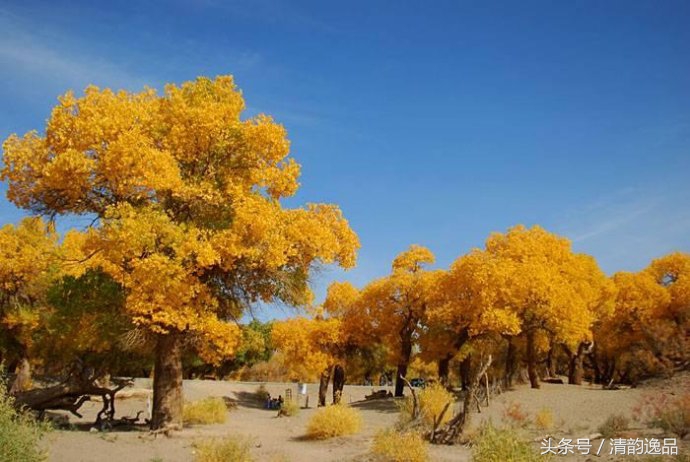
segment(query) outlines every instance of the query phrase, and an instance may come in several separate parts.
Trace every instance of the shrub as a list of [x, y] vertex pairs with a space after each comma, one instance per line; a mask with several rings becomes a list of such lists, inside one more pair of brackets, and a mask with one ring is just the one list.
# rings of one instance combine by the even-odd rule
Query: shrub
[[508, 406], [503, 413], [504, 419], [508, 421], [509, 425], [513, 426], [524, 427], [528, 422], [528, 413], [523, 409], [522, 405], [518, 402], [511, 402]]
[[[451, 407], [454, 401], [454, 396], [439, 383], [433, 383], [421, 391], [417, 394], [419, 402], [420, 413], [424, 424], [431, 426], [440, 415], [447, 404], [449, 404], [449, 408], [444, 415], [441, 424], [446, 423], [454, 416]], [[413, 400], [412, 396], [408, 396], [403, 400], [398, 402], [398, 407], [400, 411], [400, 423], [404, 425], [412, 419], [413, 404]]]
[[359, 411], [342, 404], [325, 407], [317, 410], [307, 425], [307, 436], [314, 439], [327, 439], [333, 437], [358, 433], [362, 424], [362, 418]]
[[628, 430], [629, 426], [629, 422], [628, 418], [623, 415], [619, 414], [613, 414], [607, 418], [605, 422], [599, 426], [598, 430], [602, 435], [605, 439], [611, 438], [617, 436], [622, 432]]
[[548, 460], [548, 456], [543, 456], [527, 442], [520, 440], [515, 430], [511, 429], [498, 429], [489, 424], [481, 429], [472, 447], [472, 462], [534, 462]]
[[13, 406], [13, 399], [7, 392], [5, 383], [0, 380], [0, 456], [4, 460], [16, 462], [33, 462], [45, 460], [46, 456], [38, 447], [38, 442], [48, 429], [46, 425], [35, 421], [29, 413], [17, 412]]
[[554, 424], [554, 419], [553, 414], [551, 410], [547, 408], [543, 408], [536, 414], [534, 422], [537, 428], [543, 430], [547, 430], [552, 428]]
[[299, 414], [300, 408], [296, 401], [289, 400], [291, 401], [285, 401], [281, 406], [279, 414], [281, 416], [286, 416], [290, 417]]
[[428, 460], [428, 453], [427, 444], [419, 434], [415, 432], [406, 432], [402, 433], [391, 430], [384, 430], [379, 432], [375, 436], [371, 452], [374, 456], [376, 460], [383, 462], [424, 462]]
[[638, 420], [644, 421], [648, 426], [660, 428], [665, 431], [670, 432], [676, 435], [681, 439], [690, 433], [690, 393], [687, 392], [682, 395], [673, 397], [663, 394], [648, 395], [644, 397], [642, 402], [635, 410], [635, 414]]
[[227, 416], [227, 406], [222, 398], [214, 397], [210, 397], [194, 402], [185, 402], [183, 410], [183, 420], [185, 424], [193, 425], [194, 424], [206, 424], [225, 423]]
[[250, 452], [250, 441], [233, 437], [227, 437], [222, 439], [214, 439], [199, 441], [194, 444], [195, 452], [194, 462], [253, 462]]
[[266, 388], [265, 384], [260, 384], [257, 388], [254, 393], [254, 395], [257, 401], [263, 403], [270, 397], [270, 394]]

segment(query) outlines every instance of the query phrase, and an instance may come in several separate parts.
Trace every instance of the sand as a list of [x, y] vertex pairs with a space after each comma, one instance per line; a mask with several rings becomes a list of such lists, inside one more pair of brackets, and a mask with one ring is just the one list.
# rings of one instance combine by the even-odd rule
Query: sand
[[[374, 435], [378, 430], [395, 425], [398, 415], [395, 399], [365, 401], [364, 396], [372, 392], [372, 387], [347, 385], [344, 391], [344, 401], [359, 409], [363, 414], [364, 426], [360, 434], [323, 441], [304, 440], [305, 425], [316, 410], [317, 384], [308, 384], [309, 407], [293, 417], [277, 417], [277, 411], [264, 409], [253, 397], [259, 383], [203, 381], [190, 380], [184, 382], [185, 399], [195, 400], [209, 396], [230, 397], [238, 401], [238, 407], [230, 412], [226, 424], [187, 427], [170, 438], [163, 435], [152, 437], [145, 430], [97, 432], [88, 430], [102, 404], [88, 401], [82, 408], [84, 419], [69, 416], [74, 429], [53, 431], [44, 442], [51, 462], [100, 462], [107, 461], [130, 462], [175, 462], [192, 461], [194, 457], [194, 442], [201, 439], [237, 435], [251, 442], [252, 454], [259, 461], [365, 461]], [[490, 406], [473, 415], [473, 427], [489, 420], [499, 425], [506, 424], [505, 411], [512, 403], [518, 403], [531, 419], [542, 409], [549, 409], [555, 417], [555, 427], [548, 431], [540, 430], [529, 424], [520, 430], [538, 449], [540, 438], [550, 435], [557, 439], [592, 437], [608, 416], [618, 413], [632, 416], [633, 409], [644, 393], [676, 393], [682, 390], [690, 391], [690, 375], [685, 374], [670, 381], [657, 381], [636, 389], [606, 390], [590, 385], [576, 386], [544, 383], [538, 391], [522, 385], [492, 398]], [[117, 416], [135, 416], [137, 411], [146, 411], [146, 391], [151, 385], [149, 380], [139, 378], [126, 399], [117, 399]], [[430, 461], [470, 461], [471, 449], [463, 445], [430, 447]], [[285, 394], [288, 389], [304, 406], [306, 397], [297, 395], [297, 384], [269, 383], [266, 388], [272, 395]], [[558, 456], [557, 460], [594, 460], [589, 456], [574, 455], [569, 457]], [[619, 460], [609, 455], [607, 445], [603, 455], [595, 460]], [[680, 450], [688, 450], [684, 441]]]

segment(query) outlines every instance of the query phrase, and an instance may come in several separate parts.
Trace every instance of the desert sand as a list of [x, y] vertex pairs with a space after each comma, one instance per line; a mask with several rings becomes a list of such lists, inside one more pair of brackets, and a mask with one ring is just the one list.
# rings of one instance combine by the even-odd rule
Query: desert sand
[[[365, 401], [364, 396], [372, 392], [372, 387], [346, 385], [343, 400], [362, 411], [365, 426], [358, 435], [323, 441], [311, 441], [304, 438], [306, 424], [316, 409], [318, 386], [314, 384], [308, 384], [309, 407], [293, 417], [277, 417], [277, 411], [264, 409], [252, 396], [260, 383], [188, 380], [184, 382], [185, 400], [195, 400], [210, 396], [229, 397], [238, 401], [237, 409], [230, 410], [226, 424], [188, 427], [170, 437], [160, 435], [154, 438], [145, 429], [128, 431], [116, 430], [105, 432], [88, 431], [101, 405], [97, 402], [88, 402], [82, 407], [84, 418], [69, 417], [73, 429], [53, 431], [44, 441], [51, 462], [102, 462], [106, 461], [129, 462], [186, 462], [194, 459], [194, 440], [236, 435], [249, 439], [253, 455], [257, 461], [365, 461], [373, 436], [379, 430], [393, 425], [399, 416], [395, 399]], [[592, 437], [608, 416], [618, 413], [632, 416], [633, 409], [645, 393], [677, 393], [683, 390], [690, 391], [690, 375], [685, 374], [668, 381], [655, 381], [635, 389], [606, 390], [590, 385], [577, 386], [543, 383], [541, 389], [533, 390], [524, 384], [492, 398], [490, 406], [471, 417], [473, 428], [488, 420], [500, 425], [505, 423], [504, 411], [513, 403], [518, 403], [531, 418], [542, 409], [551, 409], [556, 425], [548, 432], [527, 425], [522, 431], [526, 437], [534, 441], [535, 450], [539, 450], [541, 438], [548, 434], [557, 439]], [[139, 411], [146, 411], [146, 390], [152, 386], [148, 379], [137, 379], [130, 397], [117, 400], [117, 417], [135, 415]], [[430, 461], [470, 461], [471, 449], [463, 445], [430, 447]], [[306, 397], [298, 395], [296, 383], [270, 383], [265, 386], [274, 397], [289, 390], [304, 406]], [[594, 460], [589, 456], [558, 456], [557, 460]], [[606, 446], [597, 460], [622, 460], [609, 455]], [[681, 451], [688, 451], [687, 443], [681, 442]]]

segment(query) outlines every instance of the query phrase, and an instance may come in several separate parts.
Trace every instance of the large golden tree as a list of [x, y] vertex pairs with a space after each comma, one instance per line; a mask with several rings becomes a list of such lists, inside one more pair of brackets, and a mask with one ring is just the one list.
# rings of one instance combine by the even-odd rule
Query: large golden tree
[[86, 214], [94, 217], [94, 224], [82, 234], [70, 234], [65, 243], [83, 267], [101, 267], [126, 289], [125, 311], [146, 338], [154, 342], [156, 351], [152, 429], [181, 424], [182, 394], [182, 352], [192, 346], [208, 361], [216, 361], [233, 354], [242, 335], [233, 321], [253, 302], [280, 300], [296, 306], [311, 301], [308, 278], [312, 265], [336, 263], [345, 268], [354, 266], [359, 241], [336, 205], [311, 204], [299, 209], [284, 209], [280, 199], [293, 195], [298, 187], [299, 166], [290, 156], [285, 129], [265, 114], [243, 120], [244, 100], [230, 77], [202, 78], [179, 85], [167, 85], [163, 96], [148, 88], [139, 94], [88, 87], [81, 98], [67, 92], [49, 117], [44, 136], [33, 130], [22, 137], [11, 135], [3, 144], [4, 165], [1, 178], [9, 183], [8, 199], [35, 214]]

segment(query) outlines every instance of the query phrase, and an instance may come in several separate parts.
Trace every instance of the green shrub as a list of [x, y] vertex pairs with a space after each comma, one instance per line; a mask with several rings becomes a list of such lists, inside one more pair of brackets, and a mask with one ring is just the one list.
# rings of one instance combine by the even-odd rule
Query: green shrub
[[548, 460], [548, 456], [542, 456], [539, 451], [531, 446], [528, 442], [520, 440], [517, 432], [513, 429], [498, 429], [489, 424], [482, 428], [472, 447], [472, 462], [535, 462]]
[[214, 397], [210, 397], [194, 402], [185, 402], [183, 410], [183, 422], [188, 425], [199, 424], [208, 424], [225, 423], [227, 416], [227, 406], [222, 398]]
[[427, 444], [418, 432], [404, 432], [402, 433], [391, 430], [384, 430], [379, 432], [375, 435], [373, 445], [371, 451], [376, 461], [385, 462], [426, 462], [428, 459], [428, 451]]
[[225, 437], [227, 438], [205, 440], [194, 443], [195, 453], [194, 462], [253, 462], [250, 452], [250, 440], [242, 439], [235, 437]]
[[35, 421], [29, 413], [16, 412], [13, 406], [13, 398], [8, 395], [5, 383], [0, 379], [0, 457], [4, 460], [15, 462], [33, 462], [45, 460], [46, 454], [38, 448], [38, 442], [48, 429], [46, 425]]
[[622, 432], [628, 430], [629, 426], [629, 419], [623, 415], [619, 414], [614, 414], [609, 416], [603, 424], [599, 426], [598, 430], [601, 434], [606, 439], [618, 436]]
[[338, 404], [325, 407], [317, 410], [307, 425], [307, 437], [314, 439], [324, 439], [357, 433], [361, 429], [362, 423], [362, 418], [359, 411], [343, 404]]

